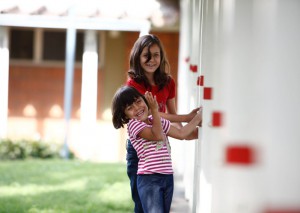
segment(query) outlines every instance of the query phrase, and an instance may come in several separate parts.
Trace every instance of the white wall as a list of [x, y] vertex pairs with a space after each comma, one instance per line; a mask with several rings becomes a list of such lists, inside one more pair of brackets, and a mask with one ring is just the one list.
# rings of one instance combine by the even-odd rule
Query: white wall
[[[204, 116], [201, 140], [201, 146], [198, 152], [200, 159], [195, 158], [200, 170], [199, 185], [186, 182], [186, 189], [195, 186], [197, 201], [193, 203], [193, 212], [210, 213], [239, 213], [300, 212], [300, 171], [297, 166], [300, 162], [300, 128], [300, 83], [300, 56], [300, 1], [292, 0], [189, 0], [190, 4], [202, 6], [203, 21], [199, 23], [201, 32], [197, 46], [193, 46], [191, 59], [198, 54], [196, 48], [201, 52], [197, 61], [200, 71], [195, 77], [203, 76], [204, 82], [191, 97], [190, 102], [200, 90], [200, 101], [204, 108]], [[203, 90], [211, 89], [212, 95], [211, 99], [204, 97]], [[188, 84], [189, 91], [193, 91], [194, 83]], [[196, 31], [200, 29], [193, 26], [192, 30]], [[191, 38], [190, 44], [196, 44]]]

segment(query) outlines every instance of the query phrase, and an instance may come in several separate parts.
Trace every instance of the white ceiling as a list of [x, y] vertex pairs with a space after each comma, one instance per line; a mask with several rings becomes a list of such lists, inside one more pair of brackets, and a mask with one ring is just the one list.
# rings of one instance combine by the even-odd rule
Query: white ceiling
[[159, 28], [173, 28], [178, 26], [179, 16], [179, 0], [0, 0], [0, 25], [9, 26], [64, 28], [73, 27], [80, 29], [124, 30], [133, 30], [150, 27]]

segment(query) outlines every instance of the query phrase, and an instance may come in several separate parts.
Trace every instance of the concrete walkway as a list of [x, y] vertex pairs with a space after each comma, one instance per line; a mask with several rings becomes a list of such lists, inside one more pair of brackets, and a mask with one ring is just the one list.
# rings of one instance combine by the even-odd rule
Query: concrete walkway
[[185, 199], [184, 192], [184, 188], [183, 181], [182, 177], [174, 175], [174, 191], [172, 204], [170, 213], [191, 213], [191, 209], [190, 209], [188, 200]]

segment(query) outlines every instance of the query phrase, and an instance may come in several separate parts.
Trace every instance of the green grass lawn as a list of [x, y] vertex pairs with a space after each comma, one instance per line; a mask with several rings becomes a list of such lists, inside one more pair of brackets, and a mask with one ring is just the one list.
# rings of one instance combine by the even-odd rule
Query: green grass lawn
[[132, 203], [128, 177], [127, 177], [125, 164], [104, 164], [87, 162], [83, 162], [76, 160], [36, 160], [14, 161], [0, 161], [0, 213], [41, 213], [88, 213], [120, 213], [133, 212], [133, 203]]

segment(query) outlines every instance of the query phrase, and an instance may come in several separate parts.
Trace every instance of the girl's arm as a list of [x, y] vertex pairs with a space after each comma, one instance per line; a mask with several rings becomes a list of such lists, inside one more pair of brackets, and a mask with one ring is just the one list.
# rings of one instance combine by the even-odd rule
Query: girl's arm
[[176, 110], [175, 99], [176, 98], [171, 98], [173, 99], [168, 99], [166, 104], [168, 112], [169, 113], [166, 113], [160, 112], [160, 116], [172, 122], [189, 122], [194, 118], [197, 113], [197, 112], [200, 108], [200, 107], [193, 109], [190, 113], [186, 114], [182, 114], [178, 115]]
[[177, 111], [175, 102], [175, 98], [171, 98], [173, 99], [167, 99], [166, 103], [167, 111], [169, 113], [166, 113], [160, 112], [160, 116], [170, 121], [178, 128], [182, 128], [182, 125], [180, 120], [180, 116], [177, 115]]
[[198, 138], [197, 129], [196, 131], [197, 126], [202, 119], [202, 113], [201, 109], [200, 109], [196, 116], [187, 124], [180, 129], [177, 128], [171, 125], [170, 128], [170, 129], [167, 135], [174, 138], [182, 140], [185, 139], [189, 140]]
[[169, 120], [171, 122], [190, 122], [192, 119], [197, 113], [197, 112], [200, 108], [199, 107], [194, 109], [188, 114], [174, 114], [159, 112], [160, 116], [167, 120]]
[[184, 139], [188, 140], [198, 139], [198, 128], [195, 128], [193, 132]]
[[145, 128], [138, 134], [139, 136], [148, 140], [159, 141], [163, 140], [163, 131], [161, 123], [161, 119], [159, 115], [158, 108], [158, 104], [155, 96], [154, 98], [151, 92], [146, 92], [145, 95], [145, 97], [148, 102], [151, 113], [153, 118], [152, 125], [151, 127], [147, 127]]

